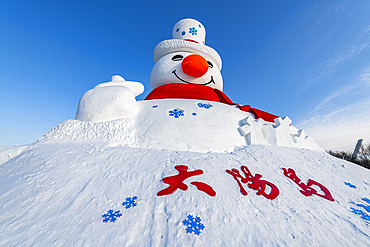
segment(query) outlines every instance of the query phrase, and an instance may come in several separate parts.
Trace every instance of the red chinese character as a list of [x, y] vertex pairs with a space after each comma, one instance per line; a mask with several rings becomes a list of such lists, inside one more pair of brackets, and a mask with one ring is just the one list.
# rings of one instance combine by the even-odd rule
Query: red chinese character
[[[203, 171], [199, 169], [199, 170], [192, 171], [188, 172], [188, 167], [185, 165], [177, 165], [174, 169], [178, 170], [179, 174], [172, 176], [163, 178], [162, 181], [170, 186], [162, 190], [157, 193], [158, 196], [169, 195], [173, 193], [178, 189], [185, 191], [189, 188], [188, 187], [183, 181], [190, 177], [199, 175], [203, 174]], [[216, 194], [212, 187], [202, 182], [198, 182], [194, 181], [195, 182], [191, 182], [191, 184], [195, 185], [198, 189], [206, 193], [211, 196], [215, 196]]]
[[[237, 169], [233, 168], [230, 170], [226, 170], [226, 172], [232, 175], [237, 182], [240, 188], [240, 190], [243, 195], [247, 195], [247, 193], [243, 187], [241, 183], [248, 183], [248, 187], [252, 189], [257, 190], [257, 195], [262, 195], [271, 200], [275, 199], [279, 194], [279, 190], [278, 189], [275, 185], [270, 182], [263, 180], [259, 179], [263, 176], [259, 174], [255, 174], [255, 176], [254, 177], [246, 166], [241, 166], [241, 169], [245, 175], [245, 177], [242, 176]], [[268, 195], [265, 191], [266, 189], [266, 185], [270, 186], [271, 190], [269, 194]], [[239, 180], [238, 178], [240, 178], [240, 182]]]
[[[296, 176], [294, 169], [288, 168], [288, 170], [284, 168], [282, 168], [284, 172], [284, 175], [292, 180], [301, 188], [300, 192], [304, 195], [306, 196], [310, 196], [313, 194], [317, 195], [330, 201], [335, 201], [331, 195], [331, 194], [327, 188], [321, 184], [313, 180], [309, 179], [306, 185]], [[324, 195], [320, 194], [314, 189], [309, 186], [316, 185], [324, 192]]]

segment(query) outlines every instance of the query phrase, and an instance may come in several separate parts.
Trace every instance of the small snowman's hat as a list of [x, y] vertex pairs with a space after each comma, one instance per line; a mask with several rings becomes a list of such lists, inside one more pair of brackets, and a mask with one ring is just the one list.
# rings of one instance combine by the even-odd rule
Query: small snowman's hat
[[173, 39], [161, 41], [156, 47], [154, 51], [154, 57], [155, 63], [162, 57], [168, 54], [181, 51], [186, 52], [193, 52], [201, 55], [207, 58], [207, 57], [211, 59], [216, 63], [217, 67], [221, 70], [222, 65], [222, 61], [218, 53], [214, 49], [210, 47], [205, 45], [205, 40], [206, 32], [204, 27], [199, 21], [192, 19], [183, 19], [176, 23], [173, 29]]

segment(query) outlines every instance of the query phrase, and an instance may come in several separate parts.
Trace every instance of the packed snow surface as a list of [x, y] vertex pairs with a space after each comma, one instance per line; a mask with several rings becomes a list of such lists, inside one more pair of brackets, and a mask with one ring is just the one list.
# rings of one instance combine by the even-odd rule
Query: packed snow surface
[[[323, 152], [303, 149], [262, 145], [250, 145], [225, 153], [204, 153], [138, 148], [101, 141], [81, 142], [41, 142], [31, 145], [19, 155], [0, 166], [0, 204], [0, 246], [124, 246], [220, 246], [370, 246], [369, 222], [352, 212], [351, 207], [369, 213], [357, 204], [367, 204], [361, 199], [369, 196], [369, 170], [330, 156]], [[278, 188], [280, 193], [276, 199], [270, 200], [243, 184], [248, 195], [242, 195], [235, 179], [225, 171], [234, 167], [240, 170], [241, 165], [246, 165], [253, 175], [261, 174], [263, 179], [272, 183]], [[282, 168], [293, 168], [300, 179], [305, 183], [310, 179], [317, 181], [328, 189], [335, 201], [330, 201], [316, 195], [306, 197], [299, 190], [297, 184], [283, 174]], [[189, 188], [185, 191], [178, 189], [171, 195], [157, 196], [158, 192], [168, 187], [161, 179], [178, 174], [176, 165], [185, 165], [192, 171], [201, 169], [204, 174], [188, 178], [184, 182]], [[187, 226], [182, 223], [190, 215], [200, 218], [204, 228], [199, 235], [186, 232]], [[214, 189], [216, 196], [210, 196], [193, 185], [194, 181], [206, 183]], [[110, 209], [123, 215], [112, 222], [103, 223], [103, 217]], [[122, 203], [136, 196], [137, 205], [127, 209]], [[355, 186], [350, 188], [345, 182]]]
[[[193, 101], [154, 100], [138, 103], [141, 113], [133, 118], [94, 123], [75, 120], [68, 120], [55, 127], [30, 146], [0, 146], [0, 246], [240, 246], [370, 246], [370, 202], [369, 197], [370, 171], [351, 163], [332, 157], [319, 148], [302, 130], [295, 129], [288, 118], [279, 118], [273, 123], [256, 120], [250, 114], [229, 106], [213, 102]], [[287, 175], [282, 168], [292, 172]]]
[[69, 120], [62, 123], [44, 135], [40, 140], [44, 141], [59, 140], [57, 141], [74, 140], [80, 141], [105, 140], [140, 148], [149, 148], [168, 149], [182, 151], [209, 152], [219, 152], [232, 151], [235, 147], [253, 144], [264, 144], [276, 146], [301, 147], [316, 150], [322, 150], [303, 130], [299, 130], [293, 126], [291, 120], [287, 117], [275, 119], [275, 123], [267, 122], [261, 119], [255, 120], [251, 113], [240, 110], [236, 107], [217, 102], [185, 99], [163, 99], [157, 100], [138, 101], [138, 112], [135, 117], [103, 122], [88, 122], [76, 120]]

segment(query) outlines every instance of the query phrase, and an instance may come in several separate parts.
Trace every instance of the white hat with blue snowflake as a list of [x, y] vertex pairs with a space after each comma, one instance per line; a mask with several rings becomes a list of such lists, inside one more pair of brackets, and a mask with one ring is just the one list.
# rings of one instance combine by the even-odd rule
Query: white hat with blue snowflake
[[169, 40], [165, 40], [159, 43], [156, 47], [154, 51], [154, 57], [155, 63], [162, 57], [168, 54], [181, 51], [186, 52], [193, 52], [204, 56], [209, 58], [214, 61], [219, 69], [221, 70], [222, 65], [222, 61], [218, 53], [214, 49], [210, 47], [205, 45], [205, 40], [206, 32], [204, 27], [199, 21], [192, 19], [183, 19], [176, 23], [173, 29], [173, 39]]

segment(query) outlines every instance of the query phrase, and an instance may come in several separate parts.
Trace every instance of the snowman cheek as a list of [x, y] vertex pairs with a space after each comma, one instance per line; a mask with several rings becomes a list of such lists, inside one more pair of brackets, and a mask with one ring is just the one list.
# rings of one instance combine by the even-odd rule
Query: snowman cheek
[[212, 87], [221, 90], [219, 91], [223, 91], [223, 81], [222, 76], [220, 72], [215, 72], [211, 74], [213, 76], [214, 80], [215, 83], [213, 85], [209, 85]]
[[177, 82], [181, 82], [173, 75], [172, 71], [175, 70], [180, 70], [181, 72], [181, 67], [180, 63], [174, 63], [171, 61], [166, 62], [164, 61], [158, 61], [154, 66], [151, 72], [150, 79], [151, 88], [153, 89], [159, 86], [170, 83]]

